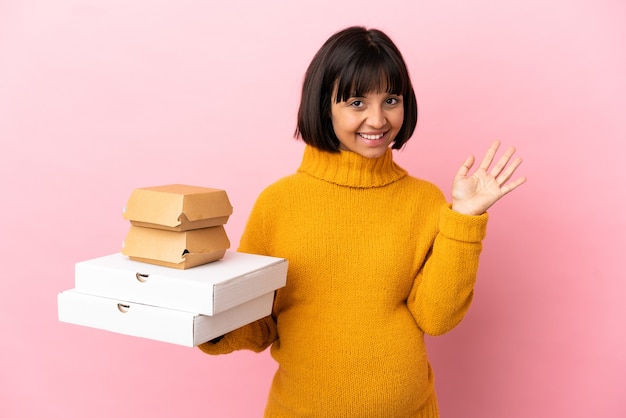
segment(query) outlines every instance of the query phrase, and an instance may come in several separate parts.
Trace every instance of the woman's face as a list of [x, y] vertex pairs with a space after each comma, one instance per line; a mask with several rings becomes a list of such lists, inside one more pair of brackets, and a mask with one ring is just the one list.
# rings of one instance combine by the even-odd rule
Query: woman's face
[[403, 124], [404, 115], [403, 96], [384, 92], [382, 93], [368, 93], [361, 97], [351, 97], [344, 101], [331, 103], [331, 118], [334, 131], [340, 143], [339, 149], [352, 151], [368, 158], [376, 158], [382, 156], [392, 143]]

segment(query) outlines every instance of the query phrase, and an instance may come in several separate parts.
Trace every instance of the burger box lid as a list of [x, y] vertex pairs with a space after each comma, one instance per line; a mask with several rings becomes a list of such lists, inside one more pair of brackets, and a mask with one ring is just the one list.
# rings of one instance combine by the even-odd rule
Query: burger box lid
[[183, 231], [226, 224], [233, 210], [225, 190], [180, 184], [166, 185], [134, 189], [123, 211], [123, 217], [128, 220], [134, 225], [168, 230]]

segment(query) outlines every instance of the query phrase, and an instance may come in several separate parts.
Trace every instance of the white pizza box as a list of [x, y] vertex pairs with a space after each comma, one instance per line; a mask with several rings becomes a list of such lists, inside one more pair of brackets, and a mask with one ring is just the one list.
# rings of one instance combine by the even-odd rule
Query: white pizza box
[[274, 297], [274, 292], [267, 293], [214, 316], [209, 316], [126, 301], [85, 294], [71, 288], [58, 294], [58, 315], [59, 321], [123, 334], [191, 347], [196, 346], [270, 314]]
[[285, 285], [288, 264], [287, 259], [231, 251], [227, 251], [222, 259], [207, 264], [184, 270], [176, 269], [132, 260], [119, 253], [76, 263], [75, 268], [75, 289], [83, 293], [88, 294], [206, 315], [215, 315], [253, 299], [273, 291]]

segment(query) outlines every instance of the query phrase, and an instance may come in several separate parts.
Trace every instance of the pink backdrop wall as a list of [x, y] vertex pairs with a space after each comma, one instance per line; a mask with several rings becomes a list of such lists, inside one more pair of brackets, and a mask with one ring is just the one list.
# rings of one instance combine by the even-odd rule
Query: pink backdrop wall
[[260, 417], [275, 364], [267, 354], [238, 353], [212, 358], [196, 350], [56, 322], [56, 294], [73, 286], [74, 262], [118, 251], [128, 228], [120, 213], [133, 188], [179, 182], [227, 189], [235, 210], [226, 228], [235, 248], [252, 203], [261, 188], [298, 167], [303, 145], [291, 139], [303, 72], [315, 51], [331, 33], [352, 23], [384, 28], [400, 45], [413, 75], [421, 113], [417, 134], [396, 159], [413, 174], [434, 181], [448, 194], [451, 177], [468, 153], [481, 153], [494, 138], [517, 146], [526, 160], [521, 170], [530, 182], [493, 209], [474, 305], [462, 325], [447, 335], [428, 340], [444, 418], [626, 417], [626, 303], [626, 275], [623, 268], [626, 129], [626, 8], [621, 1], [520, 0], [506, 1], [368, 1], [260, 2], [8, 0], [0, 2], [0, 242], [2, 302], [0, 306], [0, 416], [5, 417], [196, 417]]

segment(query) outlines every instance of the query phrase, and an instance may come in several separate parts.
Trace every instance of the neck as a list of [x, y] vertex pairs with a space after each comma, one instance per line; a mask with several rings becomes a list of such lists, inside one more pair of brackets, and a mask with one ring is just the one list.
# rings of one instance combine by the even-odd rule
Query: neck
[[342, 151], [335, 153], [320, 150], [307, 145], [304, 154], [302, 162], [298, 172], [305, 173], [329, 182], [344, 186], [355, 187], [381, 187], [391, 183], [407, 175], [406, 171], [394, 162], [392, 150], [388, 148], [383, 156], [376, 158], [368, 158], [350, 151]]

